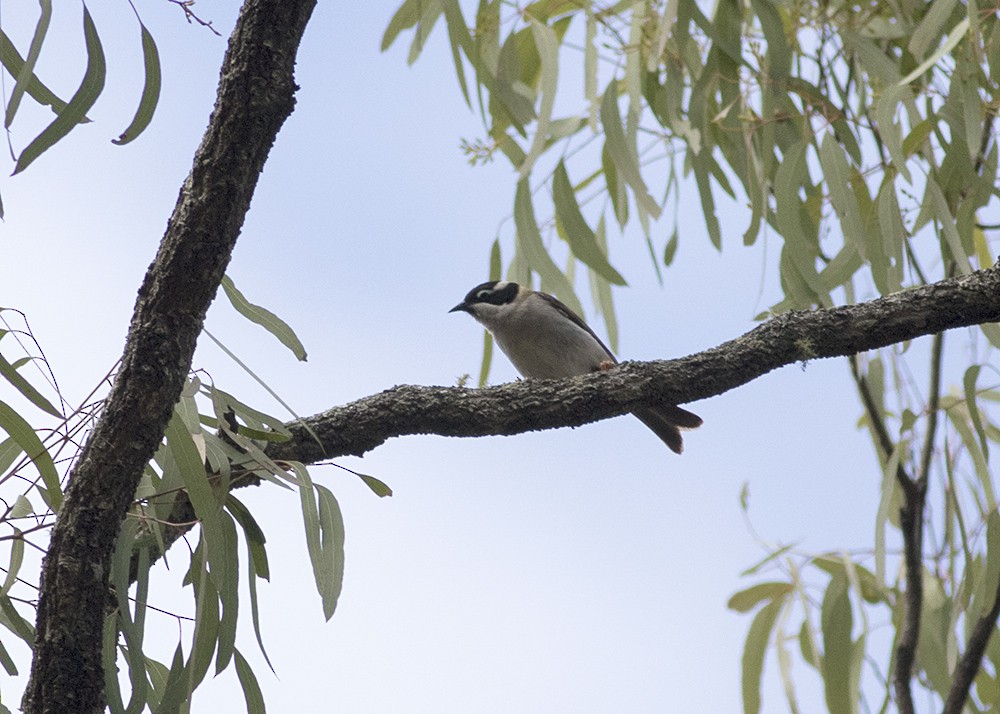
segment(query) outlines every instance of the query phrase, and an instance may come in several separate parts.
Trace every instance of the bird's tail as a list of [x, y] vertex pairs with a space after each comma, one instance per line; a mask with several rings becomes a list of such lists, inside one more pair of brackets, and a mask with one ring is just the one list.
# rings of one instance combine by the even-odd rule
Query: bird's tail
[[701, 418], [695, 414], [677, 406], [668, 405], [659, 407], [648, 407], [637, 410], [632, 413], [649, 428], [675, 453], [680, 454], [683, 450], [683, 442], [680, 429], [695, 429], [703, 423]]

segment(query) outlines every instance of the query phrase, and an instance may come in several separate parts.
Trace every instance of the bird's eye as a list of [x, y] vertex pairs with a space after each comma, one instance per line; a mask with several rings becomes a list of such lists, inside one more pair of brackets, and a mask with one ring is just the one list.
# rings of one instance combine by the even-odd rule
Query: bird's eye
[[491, 290], [486, 289], [476, 292], [476, 300], [485, 300], [492, 292]]

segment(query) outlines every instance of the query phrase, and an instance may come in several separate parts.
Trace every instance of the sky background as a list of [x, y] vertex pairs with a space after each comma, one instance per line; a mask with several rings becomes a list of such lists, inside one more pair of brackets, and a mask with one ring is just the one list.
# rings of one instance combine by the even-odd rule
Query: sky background
[[[706, 423], [686, 437], [686, 453], [676, 458], [634, 418], [506, 438], [408, 437], [391, 441], [364, 458], [337, 462], [378, 477], [394, 488], [393, 498], [378, 499], [354, 476], [333, 467], [314, 468], [313, 478], [334, 490], [345, 515], [347, 547], [344, 591], [334, 618], [325, 624], [309, 565], [297, 494], [266, 487], [240, 492], [267, 534], [272, 577], [261, 589], [263, 635], [277, 677], [262, 664], [248, 620], [236, 643], [253, 664], [271, 711], [416, 712], [720, 712], [741, 708], [740, 657], [750, 617], [726, 610], [730, 595], [760, 580], [739, 573], [765, 555], [740, 510], [740, 491], [749, 484], [751, 518], [759, 538], [816, 552], [870, 544], [881, 477], [866, 436], [855, 427], [860, 413], [844, 361], [819, 361], [780, 370], [725, 395], [691, 405]], [[441, 26], [416, 66], [406, 67], [408, 37], [383, 55], [378, 45], [396, 3], [318, 3], [299, 56], [297, 107], [279, 137], [261, 180], [228, 273], [249, 299], [274, 311], [294, 327], [310, 354], [305, 365], [221, 300], [211, 307], [206, 325], [303, 416], [401, 384], [451, 385], [479, 368], [482, 331], [468, 316], [446, 312], [487, 276], [488, 252], [499, 226], [505, 257], [511, 253], [514, 173], [502, 157], [488, 167], [469, 167], [459, 141], [483, 136], [479, 119], [463, 104]], [[110, 64], [107, 89], [83, 125], [21, 175], [0, 180], [6, 216], [0, 228], [0, 304], [25, 311], [69, 401], [80, 402], [119, 357], [139, 282], [156, 249], [212, 107], [220, 62], [236, 10], [205, 2], [194, 7], [224, 35], [185, 23], [177, 6], [149, 1], [140, 10], [162, 53], [163, 95], [151, 128], [129, 147], [109, 143], [129, 123], [141, 86], [139, 34], [126, 5], [91, 7]], [[631, 285], [615, 291], [623, 359], [674, 358], [715, 346], [754, 327], [753, 316], [777, 301], [776, 236], [742, 247], [747, 217], [740, 206], [723, 206], [724, 250], [711, 248], [692, 187], [685, 187], [679, 252], [660, 286], [638, 228], [611, 244], [611, 260]], [[60, 96], [73, 94], [84, 64], [78, 5], [59, 3], [37, 72]], [[194, 359], [221, 387], [273, 414], [282, 409], [205, 338]], [[242, 695], [232, 668], [196, 690], [193, 712], [241, 711]], [[175, 592], [187, 564], [181, 552], [156, 571], [153, 604], [190, 613], [190, 591]], [[150, 612], [146, 630], [151, 655], [168, 662], [176, 642], [177, 620]], [[36, 7], [5, 3], [0, 21], [20, 47], [28, 44]], [[47, 115], [26, 104], [9, 137], [17, 151], [39, 130]], [[786, 711], [773, 659], [769, 658], [763, 711]], [[811, 712], [821, 705], [821, 690], [799, 662], [799, 692]], [[25, 678], [2, 683], [5, 704], [17, 703]], [[490, 381], [513, 380], [515, 371], [498, 355]], [[653, 229], [660, 250], [669, 235], [670, 215]], [[26, 674], [28, 652], [12, 647]], [[0, 383], [0, 399], [13, 399], [11, 387]]]

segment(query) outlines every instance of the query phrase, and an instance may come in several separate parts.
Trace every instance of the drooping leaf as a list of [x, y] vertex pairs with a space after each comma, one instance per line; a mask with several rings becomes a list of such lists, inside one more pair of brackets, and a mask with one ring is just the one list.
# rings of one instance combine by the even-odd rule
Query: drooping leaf
[[742, 658], [742, 693], [744, 714], [756, 714], [760, 711], [761, 703], [760, 690], [766, 651], [776, 619], [784, 603], [782, 599], [778, 598], [771, 601], [757, 613], [752, 622], [746, 638]]
[[16, 81], [7, 103], [5, 118], [5, 127], [10, 128], [24, 94], [35, 77], [34, 70], [50, 23], [52, 12], [52, 5], [51, 0], [39, 0], [40, 13], [27, 56], [18, 71], [14, 74]]
[[534, 164], [545, 148], [552, 116], [558, 83], [558, 66], [559, 40], [552, 28], [531, 18], [530, 22], [531, 34], [539, 57], [540, 67], [540, 102], [535, 125], [535, 133], [531, 145], [519, 169], [519, 178], [524, 179], [529, 175]]
[[576, 201], [576, 195], [568, 176], [564, 163], [560, 160], [553, 175], [553, 198], [557, 216], [563, 227], [573, 255], [610, 282], [619, 285], [626, 285], [625, 279], [609, 263], [604, 252], [598, 244], [594, 233], [586, 222]]
[[299, 490], [305, 528], [307, 549], [311, 560], [318, 591], [321, 597], [324, 615], [328, 620], [333, 614], [342, 588], [344, 555], [344, 537], [342, 516], [333, 494], [323, 487], [313, 484], [307, 470], [300, 464], [293, 464], [299, 481]]
[[266, 710], [264, 699], [255, 674], [247, 661], [237, 649], [234, 653], [237, 674], [243, 691], [248, 714], [264, 714]]
[[144, 62], [144, 86], [136, 112], [129, 126], [112, 143], [119, 145], [123, 145], [132, 141], [144, 131], [151, 121], [158, 103], [161, 85], [161, 71], [159, 55], [153, 36], [140, 21], [141, 39]]
[[963, 381], [965, 400], [971, 421], [980, 440], [984, 460], [988, 463], [989, 455], [989, 448], [983, 422], [977, 402], [977, 395], [976, 384], [982, 366], [977, 364], [969, 367], [963, 377]]
[[853, 643], [851, 635], [853, 623], [851, 604], [849, 598], [849, 580], [842, 571], [831, 578], [823, 598], [821, 616], [824, 649], [822, 661], [825, 698], [828, 709], [833, 714], [855, 714], [858, 704], [857, 698], [852, 696], [852, 671]]
[[654, 218], [658, 218], [661, 213], [660, 206], [650, 194], [640, 171], [638, 161], [627, 142], [618, 107], [618, 89], [616, 80], [612, 80], [605, 91], [601, 107], [601, 118], [606, 140], [605, 147], [619, 174], [632, 189], [638, 203]]
[[[68, 104], [58, 97], [33, 74], [26, 85], [26, 93], [42, 106], [49, 106], [55, 114], [60, 114]], [[0, 62], [12, 76], [19, 77], [25, 62], [5, 32], [0, 31]], [[86, 123], [91, 120], [83, 116], [79, 123]]]
[[522, 179], [518, 182], [515, 196], [514, 217], [517, 234], [517, 246], [530, 269], [538, 273], [544, 290], [552, 292], [559, 299], [580, 315], [583, 312], [571, 284], [552, 259], [543, 244], [534, 215], [528, 179]]
[[13, 537], [11, 540], [11, 551], [4, 581], [0, 588], [0, 596], [6, 596], [10, 591], [17, 579], [23, 559], [25, 543], [20, 530], [13, 527]]
[[238, 290], [230, 277], [226, 274], [222, 280], [221, 285], [226, 295], [235, 309], [250, 321], [261, 326], [273, 335], [284, 345], [301, 361], [306, 361], [307, 355], [304, 347], [290, 326], [275, 314], [267, 309], [249, 302], [242, 293]]
[[419, 0], [405, 0], [392, 17], [383, 35], [380, 48], [383, 52], [388, 49], [403, 30], [408, 29], [415, 26], [420, 16], [420, 10], [423, 3]]
[[46, 485], [42, 494], [52, 511], [57, 513], [61, 506], [63, 497], [59, 476], [52, 458], [29, 423], [5, 402], [0, 401], [0, 428], [8, 434], [31, 460]]
[[69, 102], [49, 125], [25, 147], [18, 157], [13, 174], [17, 174], [25, 169], [45, 151], [65, 136], [83, 119], [102, 91], [104, 86], [106, 71], [106, 64], [102, 46], [94, 24], [89, 12], [85, 5], [83, 9], [85, 43], [88, 57], [88, 64], [81, 84]]
[[[908, 84], [918, 78], [950, 52], [961, 41], [968, 31], [971, 21], [966, 17], [957, 23], [952, 29], [943, 43], [932, 54], [905, 77], [900, 80], [900, 84]], [[937, 0], [938, 3], [948, 0]]]
[[21, 375], [13, 365], [0, 354], [0, 377], [4, 378], [35, 406], [53, 416], [63, 418], [58, 409]]

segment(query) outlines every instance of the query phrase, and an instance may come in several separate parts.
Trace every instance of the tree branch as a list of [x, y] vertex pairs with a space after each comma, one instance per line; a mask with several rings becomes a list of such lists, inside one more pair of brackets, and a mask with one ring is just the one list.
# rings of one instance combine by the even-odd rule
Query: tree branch
[[527, 380], [484, 389], [399, 386], [288, 425], [294, 436], [289, 442], [271, 444], [266, 452], [273, 458], [311, 463], [343, 455], [361, 455], [396, 436], [420, 434], [459, 436], [510, 435], [535, 430], [581, 425], [627, 413], [642, 405], [681, 404], [722, 394], [780, 367], [813, 359], [850, 355], [958, 327], [1000, 321], [1000, 265], [965, 276], [953, 278], [856, 305], [780, 314], [733, 341], [682, 359], [641, 363], [629, 361], [610, 371], [562, 380]]
[[[783, 314], [730, 342], [680, 360], [623, 363], [611, 371], [563, 380], [527, 380], [484, 389], [441, 387], [399, 386], [285, 426], [293, 433], [290, 441], [269, 444], [265, 452], [273, 459], [310, 464], [344, 455], [361, 455], [398, 435], [431, 434], [461, 437], [516, 434], [529, 431], [579, 425], [628, 413], [638, 406], [660, 403], [678, 404], [722, 394], [781, 366], [810, 359], [851, 355], [941, 331], [1000, 320], [1000, 266], [852, 306]], [[192, 528], [193, 512], [185, 493], [179, 493], [171, 519], [178, 524], [162, 531], [163, 552]], [[234, 488], [260, 484], [254, 476], [234, 484]], [[899, 469], [901, 485], [913, 487], [912, 479]], [[894, 448], [886, 433], [885, 459]], [[162, 556], [162, 552], [149, 554], [152, 562]]]
[[104, 708], [104, 676], [101, 664], [103, 622], [110, 559], [118, 532], [144, 467], [158, 447], [190, 366], [195, 343], [238, 236], [258, 178], [277, 133], [294, 106], [293, 70], [296, 51], [316, 0], [246, 0], [236, 25], [222, 68], [215, 109], [156, 256], [140, 289], [120, 368], [103, 411], [70, 478], [42, 570], [32, 671], [22, 706], [28, 712], [101, 712]]
[[969, 637], [966, 649], [956, 666], [953, 676], [952, 685], [943, 709], [943, 714], [962, 714], [974, 679], [980, 669], [985, 650], [1000, 618], [1000, 580], [998, 585], [991, 610], [977, 621]]
[[929, 472], [937, 423], [940, 398], [943, 333], [937, 333], [934, 337], [931, 359], [931, 372], [928, 407], [928, 424], [924, 439], [918, 473], [916, 479], [906, 478], [902, 483], [904, 500], [900, 512], [900, 528], [903, 540], [905, 577], [904, 610], [897, 642], [893, 683], [898, 711], [902, 714], [912, 714], [914, 710], [911, 683], [919, 638], [923, 598], [923, 564], [922, 557], [923, 533]]

